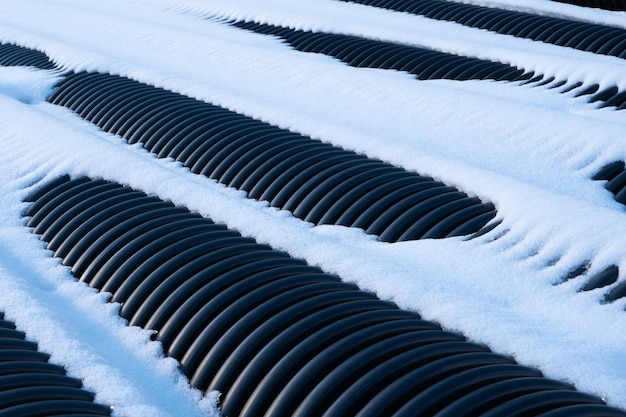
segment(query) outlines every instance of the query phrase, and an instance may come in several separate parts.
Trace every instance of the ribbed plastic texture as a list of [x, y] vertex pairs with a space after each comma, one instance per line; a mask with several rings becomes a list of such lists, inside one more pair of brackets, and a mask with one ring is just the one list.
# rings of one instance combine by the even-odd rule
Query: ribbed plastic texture
[[615, 200], [626, 205], [626, 169], [623, 161], [616, 161], [609, 164], [602, 168], [593, 178], [595, 180], [600, 181], [602, 180], [607, 181], [604, 187], [615, 196]]
[[15, 324], [4, 319], [4, 313], [0, 312], [0, 417], [28, 417], [51, 416], [108, 416], [112, 413], [110, 407], [94, 403], [94, 394], [83, 389], [81, 381], [67, 376], [64, 368], [48, 362], [49, 355], [38, 351], [36, 343], [25, 340], [26, 334], [17, 330]]
[[362, 4], [420, 15], [439, 20], [452, 21], [471, 27], [483, 29], [522, 38], [526, 38], [604, 55], [626, 58], [626, 30], [618, 28], [553, 17], [486, 7], [441, 0], [340, 0], [342, 1]]
[[32, 49], [26, 48], [11, 44], [0, 44], [0, 66], [30, 66], [42, 69], [53, 69], [56, 67], [43, 52], [37, 51]]
[[603, 297], [600, 302], [604, 304], [613, 302], [626, 296], [626, 282], [622, 281], [615, 284], [618, 280], [619, 276], [619, 267], [615, 265], [610, 265], [601, 271], [589, 276], [587, 275], [592, 263], [587, 261], [569, 271], [569, 273], [559, 282], [554, 285], [558, 285], [571, 280], [576, 279], [585, 282], [579, 287], [578, 291], [590, 291], [603, 288]]
[[[395, 69], [412, 73], [421, 79], [452, 79], [456, 80], [479, 79], [487, 79], [517, 81], [524, 81], [539, 86], [550, 84], [550, 88], [564, 87], [559, 91], [563, 93], [582, 88], [575, 96], [591, 95], [589, 103], [601, 102], [599, 107], [614, 107], [619, 110], [626, 108], [626, 92], [620, 92], [617, 86], [611, 86], [600, 91], [597, 84], [583, 87], [581, 82], [568, 85], [566, 80], [555, 81], [554, 76], [543, 80], [541, 74], [530, 79], [533, 74], [507, 65], [407, 46], [349, 36], [312, 32], [301, 32], [269, 25], [263, 25], [255, 23], [235, 22], [234, 25], [247, 29], [282, 37], [298, 50], [328, 54], [356, 67]], [[8, 65], [34, 66], [44, 69], [52, 69], [56, 66], [41, 52], [13, 45], [0, 44], [0, 65]], [[329, 41], [334, 47], [329, 49]]]
[[421, 80], [433, 79], [472, 80], [527, 81], [523, 84], [533, 84], [538, 87], [550, 84], [553, 89], [564, 87], [559, 91], [563, 93], [580, 88], [576, 93], [577, 97], [589, 95], [589, 103], [599, 103], [600, 108], [613, 107], [620, 111], [626, 108], [626, 92], [620, 92], [617, 86], [613, 85], [600, 90], [598, 84], [582, 87], [582, 83], [567, 85], [567, 80], [556, 81], [554, 77], [544, 78], [540, 75], [534, 76], [533, 72], [527, 73], [522, 69], [503, 64], [404, 45], [362, 38], [353, 36], [296, 30], [283, 27], [252, 22], [232, 22], [234, 26], [259, 33], [280, 37], [296, 49], [303, 52], [321, 53], [335, 57], [352, 66], [359, 67], [401, 70], [414, 74]]
[[228, 186], [245, 190], [251, 198], [269, 201], [272, 206], [291, 211], [297, 217], [316, 224], [334, 224], [359, 227], [387, 242], [466, 235], [477, 232], [496, 215], [495, 207], [435, 180], [393, 166], [298, 134], [204, 102], [118, 76], [94, 73], [71, 74], [60, 82], [49, 101], [69, 108], [106, 131], [122, 136], [130, 143], [141, 143], [144, 148], [162, 158], [172, 157], [195, 173], [208, 176]]
[[597, 8], [616, 11], [626, 11], [626, 0], [553, 0], [553, 1], [586, 7]]
[[357, 67], [392, 69], [414, 73], [420, 80], [437, 79], [466, 80], [488, 80], [509, 81], [530, 80], [533, 74], [509, 65], [451, 54], [405, 45], [367, 39], [355, 36], [298, 30], [277, 26], [252, 22], [237, 22], [231, 23], [237, 27], [263, 34], [280, 37], [297, 50], [305, 52], [320, 53], [335, 57], [352, 66]]
[[577, 391], [567, 384], [543, 378], [538, 371], [516, 364], [512, 359], [493, 352], [400, 308], [318, 269], [172, 204], [105, 180], [63, 177], [39, 187], [27, 200], [32, 202], [24, 214], [31, 217], [28, 223], [81, 282], [112, 294], [111, 300], [122, 303], [121, 313], [131, 324], [154, 330], [166, 353], [180, 361], [180, 366], [195, 388], [220, 390], [224, 416], [329, 416], [501, 416], [538, 415], [542, 413], [576, 412], [580, 415], [626, 416], [625, 412], [606, 406], [600, 399]]
[[[626, 296], [626, 280], [613, 285], [618, 281], [619, 275], [619, 268], [615, 265], [611, 265], [603, 270], [585, 279], [585, 283], [580, 287], [579, 291], [589, 291], [607, 287], [602, 300], [603, 303], [610, 303]], [[605, 187], [615, 195], [615, 199], [622, 204], [626, 204], [626, 169], [623, 161], [616, 161], [605, 166], [593, 176], [593, 180], [600, 181], [607, 181]], [[569, 272], [562, 282], [583, 276], [587, 273], [591, 265], [587, 262]]]
[[[619, 275], [619, 268], [615, 265], [611, 265], [603, 270], [585, 279], [585, 282], [579, 290], [580, 291], [589, 291], [598, 289], [608, 287], [617, 282]], [[603, 303], [610, 303], [625, 296], [626, 294], [626, 282], [623, 281], [607, 289], [602, 300]], [[591, 264], [587, 263], [571, 271], [565, 278], [563, 282], [579, 277], [587, 273], [587, 272]]]

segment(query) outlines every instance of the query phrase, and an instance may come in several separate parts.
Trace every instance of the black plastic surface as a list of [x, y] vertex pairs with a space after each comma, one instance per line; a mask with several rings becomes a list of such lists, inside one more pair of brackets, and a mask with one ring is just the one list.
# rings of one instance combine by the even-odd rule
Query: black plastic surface
[[[516, 364], [512, 358], [491, 352], [486, 346], [474, 343], [398, 307], [299, 260], [254, 241], [198, 215], [126, 187], [100, 180], [62, 178], [30, 193], [29, 226], [62, 247], [68, 238], [85, 252], [65, 251], [82, 264], [80, 278], [101, 291], [111, 289], [115, 301], [122, 303], [121, 314], [135, 324], [154, 331], [166, 354], [178, 359], [192, 386], [204, 390], [221, 390], [221, 410], [228, 416], [359, 415], [364, 416], [427, 415], [448, 410], [480, 393], [473, 407], [492, 413], [521, 409], [541, 412], [579, 405], [604, 406], [611, 415], [626, 415], [603, 404], [601, 400], [576, 391], [566, 385], [541, 378], [540, 372]], [[24, 340], [24, 334], [5, 326], [0, 334], [0, 359], [11, 358], [21, 364], [32, 360], [41, 365], [24, 367], [22, 374], [0, 365], [0, 389], [30, 389], [22, 395], [30, 399], [42, 384], [68, 390], [61, 400], [43, 396], [40, 404], [53, 410], [62, 407], [77, 413], [87, 406], [79, 401], [90, 396], [78, 392], [81, 382], [65, 376], [56, 368], [40, 371], [49, 357], [34, 350], [37, 346]], [[76, 219], [97, 230], [100, 224], [91, 220], [96, 216], [106, 225], [109, 221], [103, 212], [118, 220], [109, 237], [89, 238], [90, 244], [81, 243], [92, 233]], [[126, 193], [125, 210], [102, 210], [102, 202], [117, 201]], [[7, 410], [29, 413], [33, 406], [11, 405]], [[82, 240], [65, 231], [70, 224], [81, 230]], [[95, 245], [105, 259], [86, 254]], [[130, 209], [130, 205], [152, 208], [139, 212]], [[64, 211], [55, 210], [62, 195]]]

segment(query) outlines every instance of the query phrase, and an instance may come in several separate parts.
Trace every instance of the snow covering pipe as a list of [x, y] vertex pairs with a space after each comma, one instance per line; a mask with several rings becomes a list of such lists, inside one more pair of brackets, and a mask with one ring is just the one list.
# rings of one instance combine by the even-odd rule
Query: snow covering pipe
[[49, 363], [49, 355], [38, 351], [36, 343], [25, 340], [26, 334], [17, 330], [15, 324], [4, 319], [4, 313], [0, 312], [0, 417], [16, 417], [64, 415], [99, 416], [108, 416], [112, 413], [110, 407], [94, 403], [94, 394], [83, 389], [81, 381], [67, 376], [63, 367]]
[[27, 48], [22, 47], [12, 44], [0, 44], [0, 66], [29, 66], [41, 69], [54, 69], [55, 65], [49, 59], [45, 53]]
[[[619, 280], [619, 269], [616, 265], [612, 265], [588, 278], [583, 286], [579, 288], [579, 291], [589, 291], [610, 286]], [[605, 293], [602, 302], [605, 303], [609, 303], [626, 296], [626, 283], [622, 281], [610, 288]], [[571, 270], [563, 279], [564, 280], [554, 285], [557, 285], [586, 275], [591, 266], [591, 262], [586, 262]]]
[[228, 186], [245, 190], [251, 198], [269, 201], [272, 206], [291, 211], [297, 217], [316, 224], [336, 224], [363, 228], [368, 233], [378, 235], [380, 240], [391, 242], [425, 238], [440, 238], [472, 234], [484, 227], [496, 214], [495, 207], [432, 179], [387, 164], [204, 102], [118, 76], [84, 72], [65, 76], [48, 101], [69, 108], [106, 131], [122, 136], [130, 143], [141, 143], [146, 149], [162, 158], [171, 157], [181, 162], [194, 173], [208, 176]]
[[[619, 275], [619, 269], [616, 265], [612, 265], [591, 276], [579, 290], [580, 291], [589, 291], [601, 288], [607, 287], [617, 282]], [[610, 303], [625, 296], [626, 296], [626, 281], [621, 281], [608, 289], [603, 296], [602, 303]], [[590, 265], [589, 264], [585, 264], [570, 272], [563, 282], [576, 278], [586, 273]]]
[[539, 371], [517, 364], [512, 358], [492, 352], [485, 346], [469, 342], [459, 333], [442, 330], [438, 324], [421, 319], [417, 313], [400, 310], [397, 306], [302, 261], [254, 241], [183, 208], [120, 185], [98, 180], [65, 176], [43, 184], [28, 196], [28, 226], [32, 227], [79, 280], [102, 291], [111, 291], [113, 300], [121, 303], [120, 313], [131, 324], [154, 330], [167, 355], [176, 358], [193, 386], [202, 390], [220, 390], [224, 416], [399, 416], [422, 416], [527, 415], [626, 416], [625, 412], [608, 406], [599, 399], [579, 392], [568, 384], [544, 378]]
[[600, 8], [608, 10], [619, 11], [626, 11], [626, 0], [552, 0], [558, 2], [571, 4], [580, 6], [596, 8]]
[[604, 187], [615, 195], [615, 200], [623, 204], [626, 204], [626, 169], [623, 161], [614, 161], [602, 168], [597, 174], [593, 176], [593, 179], [597, 181], [607, 181]]
[[626, 169], [623, 161], [616, 161], [609, 164], [602, 168], [593, 178], [594, 180], [603, 181], [607, 181], [605, 188], [615, 195], [615, 200], [623, 204], [626, 204]]
[[[280, 37], [297, 50], [305, 52], [321, 53], [335, 57], [355, 67], [391, 69], [413, 73], [421, 80], [434, 79], [473, 80], [526, 81], [522, 84], [533, 84], [538, 87], [550, 84], [549, 88], [554, 89], [565, 86], [560, 92], [565, 93], [583, 87], [583, 82], [578, 82], [568, 85], [567, 80], [555, 81], [554, 77], [544, 78], [540, 75], [533, 77], [533, 72], [527, 73], [522, 69], [499, 63], [461, 56], [410, 46], [346, 35], [297, 30], [278, 26], [253, 22], [236, 21], [231, 23], [233, 26], [263, 34]], [[601, 102], [600, 107], [615, 107], [619, 110], [626, 108], [626, 92], [619, 92], [618, 86], [611, 86], [598, 92], [599, 86], [595, 84], [576, 92], [576, 97], [594, 94], [587, 100], [591, 103]]]
[[231, 25], [244, 29], [263, 34], [280, 37], [297, 50], [305, 52], [321, 53], [335, 57], [354, 67], [393, 69], [412, 73], [422, 80], [433, 79], [472, 80], [502, 80], [509, 81], [530, 80], [534, 73], [526, 73], [521, 69], [505, 64], [450, 54], [423, 48], [363, 38], [355, 36], [297, 30], [284, 27], [252, 22], [235, 21]]
[[[323, 53], [336, 56], [352, 65], [360, 67], [398, 69], [415, 74], [421, 79], [445, 78], [458, 80], [475, 79], [488, 79], [517, 81], [526, 80], [523, 84], [533, 83], [537, 87], [549, 84], [555, 81], [554, 76], [543, 80], [541, 75], [528, 79], [533, 73], [526, 73], [508, 65], [421, 49], [404, 45], [392, 44], [359, 38], [340, 43], [342, 47], [341, 51], [327, 48], [332, 39], [325, 39], [319, 42], [313, 40], [317, 37], [335, 37], [352, 38], [351, 36], [310, 32], [303, 32], [308, 39], [301, 40], [299, 36], [288, 36], [290, 43], [297, 49], [308, 52], [318, 49]], [[582, 87], [581, 91], [576, 92], [576, 97], [594, 94], [589, 100], [590, 103], [601, 102], [600, 107], [615, 107], [619, 110], [626, 108], [626, 92], [619, 92], [615, 85], [598, 92], [599, 88], [597, 84], [586, 86], [579, 82], [568, 85], [566, 80], [560, 80], [548, 88], [553, 89], [566, 85], [560, 92], [565, 93]], [[33, 66], [45, 69], [56, 68], [46, 55], [41, 52], [8, 44], [0, 44], [0, 65], [10, 65]], [[284, 37], [294, 31], [290, 29], [254, 23], [237, 22], [235, 25], [262, 33], [271, 29], [273, 35]], [[118, 101], [113, 101], [89, 106], [89, 118], [99, 118]], [[364, 53], [371, 56], [368, 60], [361, 56], [345, 61], [345, 48], [363, 50], [363, 45], [367, 45]], [[164, 153], [170, 150], [165, 140], [153, 143], [155, 152]], [[120, 92], [119, 101], [132, 97], [132, 92]], [[179, 113], [179, 118], [171, 122], [175, 123], [191, 115]], [[86, 103], [75, 110], [81, 114], [90, 103]], [[200, 115], [194, 115], [189, 120], [195, 122]], [[105, 131], [114, 127], [108, 125]], [[116, 88], [123, 89], [123, 85]]]
[[512, 35], [585, 51], [622, 58], [626, 58], [626, 29], [617, 28], [547, 16], [533, 14], [441, 0], [342, 0], [340, 1], [356, 3], [424, 16], [437, 20], [452, 21], [471, 27], [489, 30], [502, 34]]

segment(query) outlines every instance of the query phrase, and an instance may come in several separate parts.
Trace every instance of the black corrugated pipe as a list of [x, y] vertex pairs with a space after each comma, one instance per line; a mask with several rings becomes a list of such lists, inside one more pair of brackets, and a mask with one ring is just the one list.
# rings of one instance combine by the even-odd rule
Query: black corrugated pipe
[[51, 62], [45, 53], [31, 49], [11, 44], [0, 44], [0, 66], [30, 66], [42, 69], [55, 69], [55, 64]]
[[489, 30], [495, 32], [534, 40], [604, 55], [626, 58], [626, 29], [612, 27], [589, 23], [533, 14], [441, 0], [339, 0], [346, 2], [356, 3], [424, 16], [433, 19], [456, 22], [471, 27]]
[[222, 411], [226, 417], [270, 415], [274, 417], [415, 416], [537, 415], [544, 413], [585, 416], [626, 416], [624, 412], [606, 405], [598, 398], [580, 393], [567, 384], [544, 378], [538, 371], [516, 364], [512, 358], [491, 352], [487, 347], [467, 341], [459, 334], [442, 330], [436, 323], [423, 320], [416, 313], [405, 311], [302, 261], [254, 241], [183, 208], [117, 184], [85, 178], [71, 179], [66, 176], [39, 186], [27, 199], [31, 203], [23, 215], [31, 217], [28, 223], [81, 282], [112, 294], [111, 300], [122, 303], [121, 314], [131, 324], [154, 330], [166, 353], [177, 359], [193, 386], [203, 390], [221, 390]]
[[[464, 80], [469, 79], [524, 80], [532, 76], [532, 73], [525, 73], [520, 69], [502, 64], [401, 45], [348, 36], [311, 32], [303, 32], [305, 39], [298, 39], [302, 36], [285, 36], [295, 48], [304, 51], [312, 51], [314, 47], [321, 53], [329, 54], [357, 67], [397, 69], [413, 73], [421, 79], [445, 79]], [[7, 66], [15, 65], [24, 66], [33, 66], [43, 69], [52, 69], [56, 68], [46, 55], [41, 52], [9, 44], [0, 44], [0, 65]], [[580, 90], [575, 96], [594, 95], [589, 99], [590, 103], [601, 102], [600, 107], [615, 107], [619, 110], [626, 108], [626, 92], [620, 92], [617, 86], [611, 86], [599, 92], [599, 85], [595, 84]], [[291, 29], [253, 23], [236, 22], [235, 25], [262, 33], [270, 31], [277, 36], [293, 33]], [[323, 42], [317, 42], [317, 38], [343, 37], [339, 43], [341, 47], [336, 50], [321, 47], [331, 41], [325, 38]], [[535, 81], [535, 86], [542, 86], [556, 81], [553, 77], [541, 81], [541, 76], [537, 76], [525, 82], [529, 83]], [[559, 92], [564, 93], [582, 87], [580, 82], [565, 87]], [[557, 88], [567, 84], [567, 80], [561, 80], [549, 88]], [[349, 52], [358, 51], [365, 53], [354, 56]], [[366, 54], [371, 59], [365, 59]]]
[[[530, 80], [534, 75], [510, 65], [457, 55], [406, 45], [369, 39], [348, 35], [297, 30], [284, 27], [252, 22], [234, 21], [231, 25], [258, 33], [280, 37], [297, 50], [304, 52], [322, 53], [337, 58], [350, 65], [356, 67], [391, 69], [409, 72], [415, 75], [421, 80], [436, 79], [465, 80], [487, 80], [510, 81]], [[542, 79], [539, 75], [536, 80]]]
[[[567, 80], [555, 81], [554, 76], [543, 80], [541, 74], [533, 78], [534, 72], [528, 73], [521, 69], [504, 64], [456, 55], [410, 46], [346, 35], [303, 31], [278, 26], [249, 22], [232, 22], [234, 26], [259, 33], [280, 37], [299, 51], [321, 53], [335, 57], [352, 66], [357, 67], [391, 69], [409, 72], [421, 80], [433, 79], [470, 80], [525, 81], [525, 84], [534, 83], [537, 87], [553, 83], [549, 87], [554, 89], [565, 86], [560, 92], [564, 93], [583, 87], [581, 82], [566, 86]], [[612, 107], [621, 110], [626, 109], [626, 92], [621, 92], [617, 86], [613, 85], [599, 91], [599, 86], [596, 84], [587, 86], [576, 92], [577, 97], [589, 95], [589, 103], [600, 103], [599, 108]]]
[[36, 343], [25, 340], [26, 334], [17, 330], [15, 324], [4, 319], [4, 313], [0, 312], [0, 417], [68, 416], [72, 415], [90, 417], [111, 416], [111, 407], [94, 403], [94, 394], [83, 389], [81, 380], [67, 376], [64, 368], [48, 362], [49, 355], [38, 351]]
[[381, 162], [210, 104], [122, 77], [96, 73], [70, 74], [60, 82], [49, 101], [69, 108], [106, 131], [122, 136], [130, 143], [141, 143], [144, 148], [162, 158], [171, 157], [180, 162], [194, 173], [208, 176], [228, 186], [245, 190], [251, 198], [269, 201], [272, 206], [291, 211], [295, 217], [317, 224], [334, 224], [358, 227], [388, 242], [467, 235], [478, 231], [496, 216], [495, 207], [435, 180]]
[[615, 196], [615, 200], [622, 204], [626, 204], [626, 169], [623, 161], [616, 161], [609, 164], [602, 168], [599, 172], [594, 175], [593, 179], [599, 181], [607, 181], [604, 187]]
[[[589, 291], [598, 289], [608, 287], [603, 296], [602, 303], [610, 303], [626, 296], [626, 281], [619, 282], [611, 287], [609, 287], [617, 281], [619, 277], [619, 269], [617, 265], [612, 265], [596, 273], [585, 279], [585, 283], [579, 288], [579, 291]], [[573, 269], [559, 282], [554, 285], [558, 285], [573, 279], [578, 278], [587, 274], [591, 266], [591, 262], [586, 262]]]
[[585, 7], [598, 8], [615, 11], [626, 11], [626, 0], [552, 0], [558, 2], [581, 6]]

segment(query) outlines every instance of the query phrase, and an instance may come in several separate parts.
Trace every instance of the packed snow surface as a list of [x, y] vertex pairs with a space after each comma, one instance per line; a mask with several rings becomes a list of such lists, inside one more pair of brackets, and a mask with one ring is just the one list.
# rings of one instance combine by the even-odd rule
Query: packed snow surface
[[[204, 100], [440, 180], [495, 204], [502, 224], [482, 237], [383, 243], [357, 229], [313, 225], [191, 172], [174, 161], [157, 159], [140, 147], [103, 132], [68, 110], [45, 102], [61, 72], [0, 67], [0, 293], [0, 309], [59, 363], [97, 394], [97, 401], [115, 405], [115, 416], [183, 416], [217, 415], [214, 392], [205, 397], [190, 388], [173, 360], [165, 358], [147, 331], [127, 327], [107, 298], [75, 280], [25, 225], [23, 199], [38, 183], [66, 174], [116, 181], [181, 205], [340, 276], [420, 314], [544, 372], [546, 376], [571, 382], [578, 388], [601, 396], [612, 405], [626, 408], [626, 298], [607, 305], [599, 303], [608, 288], [579, 292], [589, 276], [615, 264], [626, 272], [626, 210], [593, 176], [604, 164], [626, 158], [626, 111], [603, 109], [555, 89], [496, 82], [419, 81], [404, 72], [352, 68], [331, 57], [297, 52], [280, 40], [231, 27], [224, 21], [239, 19], [388, 40], [502, 62], [572, 83], [626, 86], [626, 61], [409, 15], [330, 0], [179, 0], [175, 1], [117, 0], [90, 3], [77, 0], [3, 0], [0, 4], [0, 40], [44, 51], [61, 69], [98, 71], [118, 74]], [[579, 8], [547, 1], [479, 0], [473, 2], [575, 18], [582, 16]], [[624, 15], [601, 11], [584, 15], [597, 22], [615, 25]], [[556, 286], [573, 269], [589, 262], [588, 274]]]

